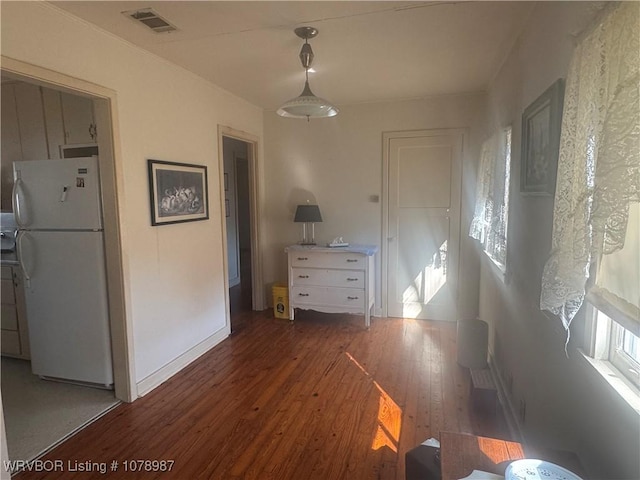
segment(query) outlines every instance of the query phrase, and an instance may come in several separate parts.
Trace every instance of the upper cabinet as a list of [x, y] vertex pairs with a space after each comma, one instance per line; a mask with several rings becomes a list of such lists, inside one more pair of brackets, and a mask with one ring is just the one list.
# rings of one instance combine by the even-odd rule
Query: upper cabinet
[[8, 83], [2, 85], [1, 120], [2, 124], [1, 167], [1, 210], [6, 211], [11, 211], [11, 195], [13, 184], [12, 165], [14, 161], [49, 158], [45, 122], [40, 87], [24, 83]]
[[80, 144], [95, 143], [97, 140], [97, 134], [94, 116], [93, 101], [89, 98], [64, 93], [60, 93], [65, 140], [65, 144]]
[[34, 85], [23, 83], [18, 83], [14, 85], [14, 91], [21, 148], [23, 160], [38, 159], [48, 158], [48, 150], [46, 138], [46, 129], [43, 109], [40, 91], [40, 87]]
[[56, 159], [60, 158], [59, 146], [66, 143], [61, 101], [61, 92], [46, 88], [42, 88], [42, 101], [45, 120], [47, 127], [47, 139], [49, 155], [47, 158]]
[[11, 194], [13, 183], [12, 165], [14, 161], [49, 159], [60, 159], [60, 145], [71, 144], [94, 144], [98, 141], [92, 99], [22, 82], [8, 82], [2, 84], [1, 111], [1, 189], [0, 206], [3, 211], [11, 211]]
[[1, 161], [0, 180], [0, 207], [2, 211], [11, 211], [11, 200], [13, 181], [12, 165], [13, 161], [22, 159], [22, 154], [14, 89], [14, 85], [10, 84], [2, 84], [1, 103], [0, 101], [1, 113], [0, 123], [1, 125], [1, 135], [0, 144], [1, 152], [0, 157]]

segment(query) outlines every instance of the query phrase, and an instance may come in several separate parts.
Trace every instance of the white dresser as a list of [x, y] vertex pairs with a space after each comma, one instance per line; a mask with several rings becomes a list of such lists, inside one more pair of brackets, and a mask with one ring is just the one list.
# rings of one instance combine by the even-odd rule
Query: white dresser
[[343, 313], [364, 314], [366, 327], [370, 327], [370, 318], [375, 296], [375, 277], [374, 260], [378, 247], [365, 245], [354, 245], [334, 248], [313, 246], [290, 245], [285, 250], [288, 254], [289, 319], [293, 322], [295, 308], [310, 309], [327, 313]]

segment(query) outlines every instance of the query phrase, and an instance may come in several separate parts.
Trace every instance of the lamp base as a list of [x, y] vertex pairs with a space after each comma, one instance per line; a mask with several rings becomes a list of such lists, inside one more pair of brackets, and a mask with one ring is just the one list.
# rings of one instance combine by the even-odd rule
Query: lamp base
[[300, 244], [298, 245], [307, 246], [314, 246], [318, 244], [315, 242], [308, 242], [302, 241], [298, 243]]

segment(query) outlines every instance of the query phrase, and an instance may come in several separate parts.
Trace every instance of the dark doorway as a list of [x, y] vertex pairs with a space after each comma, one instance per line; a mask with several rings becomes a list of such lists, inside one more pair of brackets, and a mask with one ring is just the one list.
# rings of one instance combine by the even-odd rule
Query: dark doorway
[[252, 310], [252, 271], [250, 189], [249, 158], [249, 144], [241, 140], [224, 136], [223, 141], [225, 204], [225, 213], [226, 217], [229, 290], [231, 322], [231, 330], [236, 332], [241, 323], [241, 314]]

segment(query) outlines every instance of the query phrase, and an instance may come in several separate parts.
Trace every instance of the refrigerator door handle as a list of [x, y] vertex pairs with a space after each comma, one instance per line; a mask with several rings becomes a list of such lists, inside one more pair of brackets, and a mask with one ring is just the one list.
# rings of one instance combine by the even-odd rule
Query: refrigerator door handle
[[16, 222], [19, 227], [23, 227], [27, 226], [28, 220], [24, 207], [23, 202], [24, 194], [23, 181], [22, 181], [19, 169], [16, 173], [16, 178], [13, 186], [12, 195], [12, 205]]
[[31, 283], [31, 276], [24, 261], [23, 253], [24, 247], [23, 243], [24, 237], [28, 235], [28, 233], [23, 231], [19, 231], [16, 240], [16, 244], [17, 258], [24, 277], [25, 287], [30, 289]]

